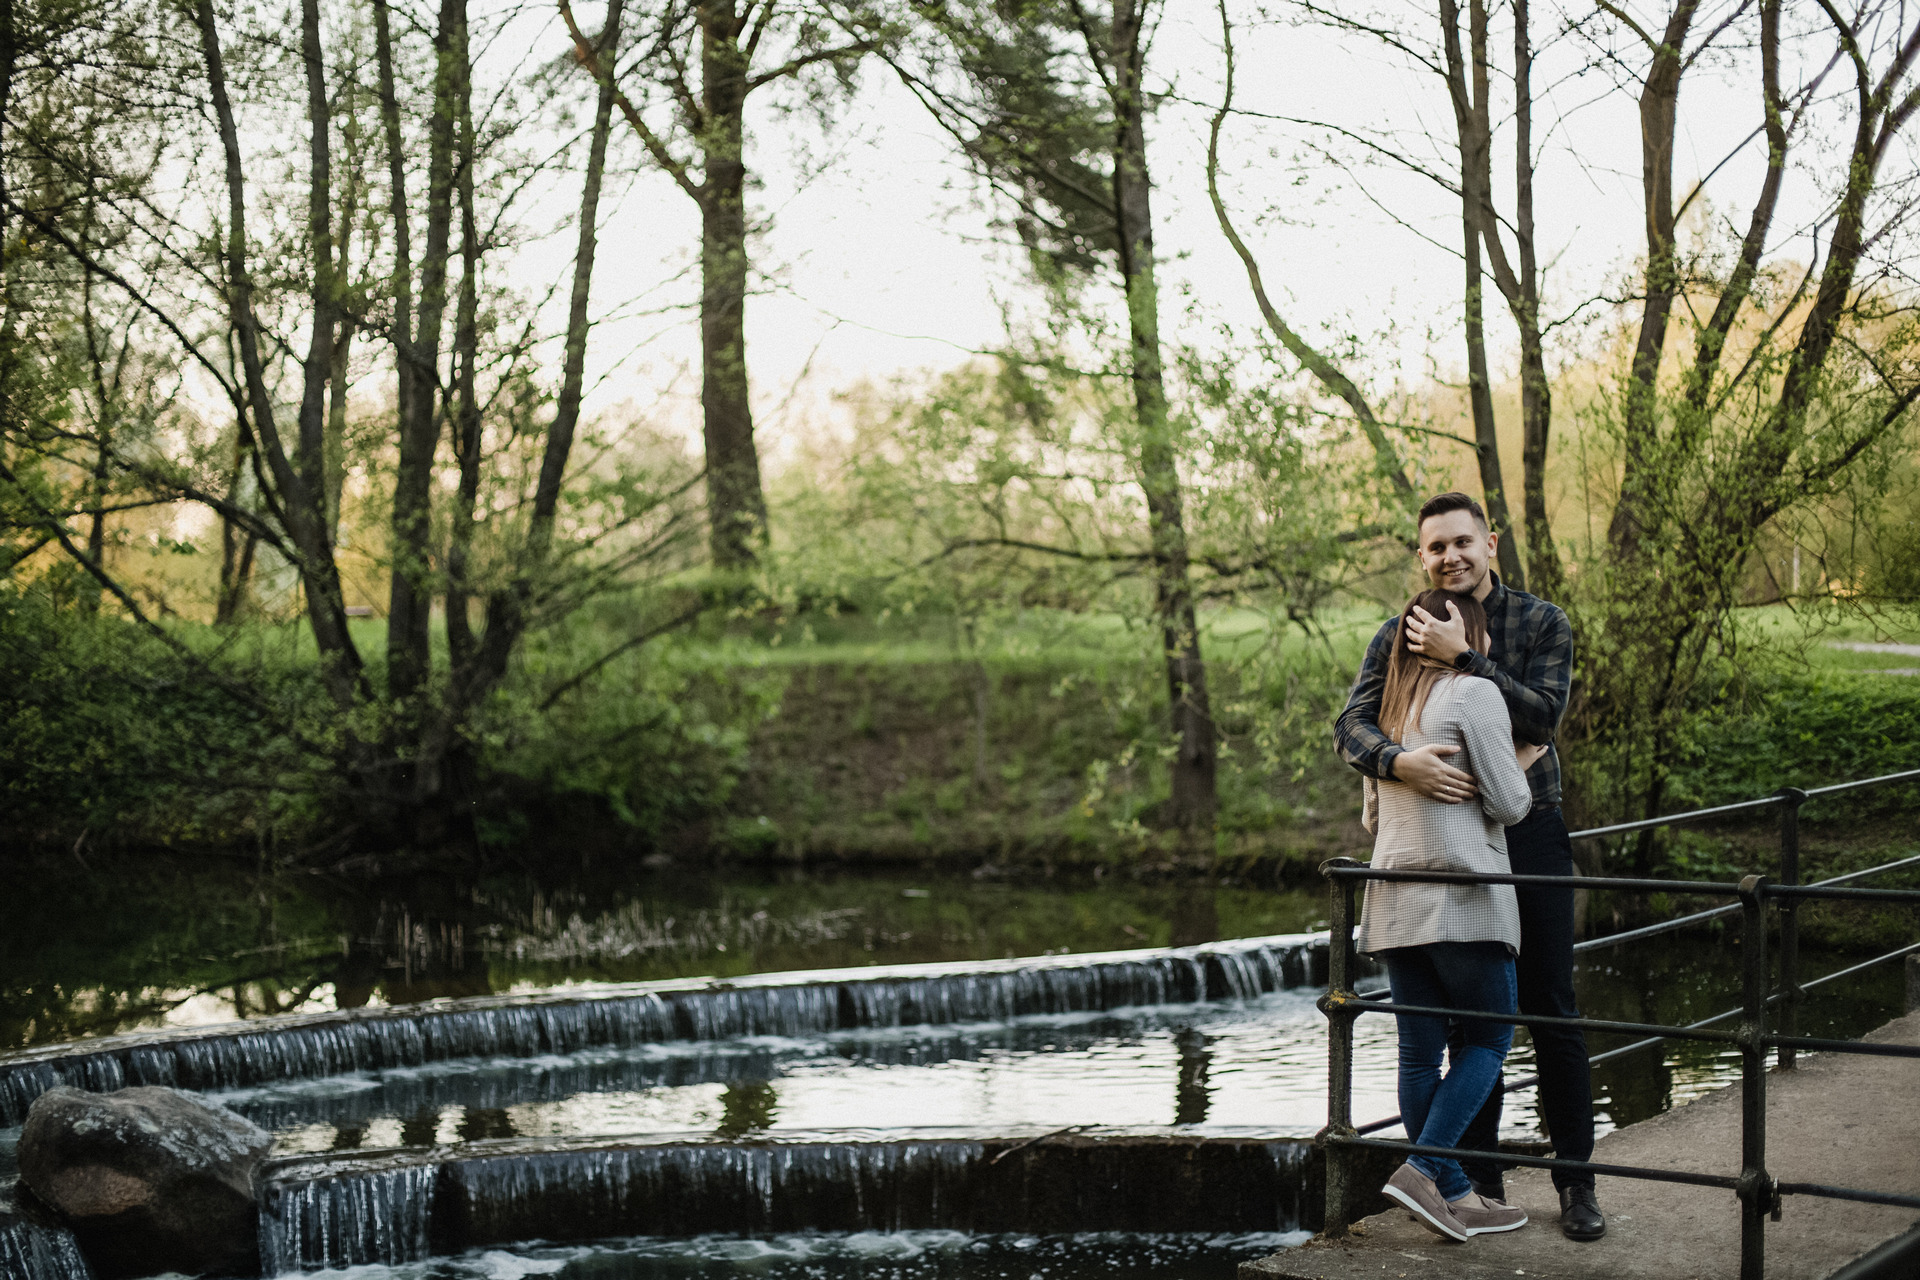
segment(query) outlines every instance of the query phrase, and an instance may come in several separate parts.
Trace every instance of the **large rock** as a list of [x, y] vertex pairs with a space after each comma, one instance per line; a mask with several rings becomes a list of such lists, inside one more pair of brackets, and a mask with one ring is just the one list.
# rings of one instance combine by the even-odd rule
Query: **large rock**
[[68, 1222], [100, 1277], [143, 1276], [170, 1270], [193, 1274], [257, 1274], [258, 1258], [255, 1177], [272, 1141], [265, 1131], [229, 1110], [172, 1088], [136, 1087], [99, 1095], [61, 1086], [39, 1096], [28, 1113], [17, 1152], [22, 1180], [36, 1197]]

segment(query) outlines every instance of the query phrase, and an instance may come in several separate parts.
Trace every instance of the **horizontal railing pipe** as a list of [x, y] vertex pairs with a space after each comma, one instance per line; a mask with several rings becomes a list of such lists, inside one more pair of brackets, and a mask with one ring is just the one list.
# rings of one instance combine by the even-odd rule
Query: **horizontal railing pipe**
[[[1736, 1190], [1740, 1180], [1735, 1176], [1697, 1173], [1524, 1155], [1503, 1151], [1496, 1153], [1500, 1164], [1653, 1181], [1667, 1181], [1727, 1190]], [[1407, 1154], [1449, 1158], [1470, 1157], [1486, 1158], [1491, 1153], [1458, 1148], [1429, 1146], [1395, 1140], [1331, 1135], [1327, 1140], [1331, 1144], [1387, 1150]]]
[[1807, 1195], [1824, 1198], [1847, 1200], [1863, 1203], [1920, 1209], [1920, 1196], [1880, 1192], [1803, 1182], [1776, 1181], [1774, 1189], [1781, 1194]]
[[[1740, 1179], [1735, 1176], [1530, 1156], [1502, 1151], [1496, 1155], [1502, 1165], [1558, 1170], [1648, 1181], [1659, 1181], [1738, 1191]], [[1920, 1209], [1920, 1196], [1862, 1190], [1815, 1183], [1776, 1181], [1773, 1188], [1781, 1194], [1794, 1194]], [[1444, 1158], [1486, 1157], [1489, 1152], [1460, 1148], [1431, 1146], [1394, 1140], [1349, 1136], [1329, 1136], [1328, 1143]]]
[[1552, 1017], [1400, 1004], [1354, 998], [1338, 1002], [1338, 1007], [1350, 1010], [1522, 1025], [1553, 1026], [1627, 1034], [1654, 1035], [1719, 1043], [1739, 1043], [1741, 1037], [1736, 1032], [1717, 1032], [1661, 1025], [1585, 1018]]
[[1806, 887], [1835, 886], [1870, 876], [1913, 867], [1920, 867], [1920, 856], [1914, 856], [1833, 877], [1817, 882]]
[[1764, 890], [1764, 896], [1777, 898], [1852, 901], [1871, 901], [1920, 903], [1920, 889], [1838, 887], [1767, 885]]
[[1882, 955], [1802, 984], [1802, 990], [1810, 990], [1820, 986], [1860, 972], [1880, 964], [1899, 959], [1920, 950], [1920, 943], [1914, 943]]
[[1737, 885], [1717, 882], [1546, 875], [1527, 875], [1417, 870], [1384, 869], [1357, 863], [1353, 865], [1327, 868], [1325, 874], [1333, 877], [1398, 882], [1482, 885], [1501, 884], [1530, 887], [1583, 888], [1655, 893], [1675, 893], [1705, 896], [1735, 896], [1740, 892]]
[[1828, 1039], [1779, 1035], [1765, 1035], [1762, 1040], [1770, 1046], [1791, 1045], [1797, 1049], [1869, 1056], [1895, 1057], [1920, 1059], [1920, 1045], [1906, 1045], [1855, 1040]]
[[1625, 834], [1727, 814], [1774, 807], [1784, 803], [1784, 797], [1776, 795], [1752, 800], [1647, 819], [1570, 832], [1569, 839], [1601, 838], [1613, 835]]
[[1806, 790], [1804, 794], [1810, 800], [1815, 798], [1907, 780], [1920, 780], [1920, 770], [1909, 770], [1897, 773], [1852, 781]]
[[1689, 926], [1715, 919], [1737, 914], [1743, 909], [1736, 903], [1723, 907], [1715, 908], [1624, 932], [1586, 940], [1576, 943], [1573, 949], [1576, 953], [1584, 953], [1681, 930]]

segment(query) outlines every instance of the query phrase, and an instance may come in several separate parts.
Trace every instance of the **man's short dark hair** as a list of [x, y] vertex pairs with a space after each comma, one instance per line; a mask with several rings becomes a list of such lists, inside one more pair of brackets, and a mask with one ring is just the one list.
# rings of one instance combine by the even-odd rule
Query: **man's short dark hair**
[[1426, 519], [1459, 510], [1468, 511], [1484, 532], [1490, 531], [1490, 525], [1481, 505], [1468, 494], [1458, 491], [1449, 491], [1437, 495], [1427, 500], [1419, 510], [1416, 528], [1423, 524]]

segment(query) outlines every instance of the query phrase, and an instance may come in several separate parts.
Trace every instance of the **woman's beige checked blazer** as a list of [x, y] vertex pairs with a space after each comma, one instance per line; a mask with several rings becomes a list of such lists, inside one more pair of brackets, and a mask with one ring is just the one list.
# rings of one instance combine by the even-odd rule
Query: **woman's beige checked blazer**
[[[1373, 780], [1368, 779], [1367, 830], [1377, 833], [1372, 866], [1387, 868], [1509, 874], [1505, 827], [1526, 817], [1532, 802], [1530, 786], [1516, 759], [1509, 715], [1499, 690], [1490, 680], [1465, 674], [1444, 676], [1432, 687], [1417, 730], [1407, 735], [1402, 745], [1410, 749], [1428, 745], [1454, 745], [1463, 749], [1446, 761], [1472, 775], [1479, 786], [1479, 803], [1444, 804], [1424, 797], [1408, 785], [1390, 780], [1378, 781], [1377, 814]], [[1364, 954], [1445, 941], [1500, 941], [1517, 954], [1521, 940], [1514, 887], [1371, 882], [1366, 887], [1357, 947]]]

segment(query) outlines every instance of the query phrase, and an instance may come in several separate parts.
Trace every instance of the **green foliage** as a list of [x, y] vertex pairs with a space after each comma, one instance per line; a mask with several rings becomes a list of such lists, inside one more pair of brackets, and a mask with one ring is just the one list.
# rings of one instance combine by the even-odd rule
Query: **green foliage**
[[775, 710], [786, 678], [778, 669], [757, 669], [728, 643], [675, 642], [624, 653], [564, 697], [548, 706], [548, 672], [577, 670], [614, 645], [623, 630], [643, 628], [647, 621], [604, 606], [532, 639], [512, 680], [480, 713], [475, 733], [486, 772], [547, 797], [592, 797], [623, 824], [654, 837], [720, 810], [736, 788], [753, 730]]
[[318, 708], [316, 683], [307, 667], [219, 652], [204, 662], [173, 650], [120, 619], [57, 609], [44, 592], [0, 589], [0, 823], [20, 837], [249, 843], [318, 819], [330, 790], [323, 757], [313, 749], [326, 732], [312, 714]]
[[[1764, 676], [1739, 689], [1725, 688], [1700, 699], [1677, 751], [1671, 786], [1671, 808], [1713, 805], [1764, 795], [1786, 786], [1809, 788], [1920, 767], [1920, 679], [1821, 673]], [[1809, 819], [1920, 810], [1920, 786], [1877, 788], [1850, 794], [1842, 806], [1816, 806], [1807, 810]]]
[[[298, 846], [348, 830], [349, 739], [373, 740], [382, 727], [372, 714], [345, 725], [334, 713], [319, 680], [316, 655], [299, 627], [256, 624], [228, 631], [177, 625], [175, 650], [127, 620], [61, 606], [48, 590], [0, 589], [0, 822], [19, 840]], [[751, 731], [774, 707], [784, 677], [777, 670], [757, 673], [728, 646], [636, 647], [607, 662], [557, 700], [549, 697], [556, 673], [576, 673], [645, 621], [605, 606], [543, 633], [476, 718], [468, 741], [481, 792], [474, 798], [477, 829], [508, 839], [523, 833], [514, 818], [524, 801], [590, 798], [624, 824], [650, 836], [718, 810], [738, 781]]]

